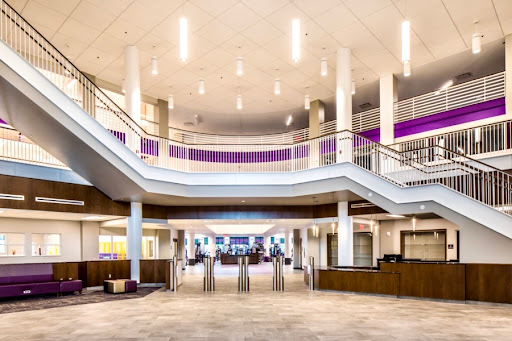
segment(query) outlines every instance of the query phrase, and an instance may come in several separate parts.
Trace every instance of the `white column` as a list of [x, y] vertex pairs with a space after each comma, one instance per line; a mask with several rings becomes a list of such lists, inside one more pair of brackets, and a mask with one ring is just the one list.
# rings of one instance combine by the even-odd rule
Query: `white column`
[[285, 258], [291, 258], [292, 250], [293, 245], [291, 241], [293, 237], [292, 231], [286, 231], [285, 234]]
[[130, 45], [125, 48], [125, 73], [126, 91], [125, 96], [126, 112], [135, 122], [140, 123], [140, 99], [141, 95], [140, 86], [140, 73], [139, 54], [137, 46]]
[[512, 119], [512, 34], [510, 34], [505, 37], [505, 65], [506, 85], [506, 116]]
[[265, 254], [268, 258], [270, 255], [270, 247], [271, 237], [269, 236], [265, 236], [264, 238], [265, 242], [264, 246], [265, 250]]
[[352, 130], [352, 90], [351, 83], [352, 85], [351, 64], [351, 50], [348, 48], [338, 48], [337, 53], [336, 76], [336, 109], [337, 131], [348, 130]]
[[131, 202], [131, 214], [128, 218], [127, 227], [127, 257], [131, 262], [131, 279], [140, 282], [140, 260], [142, 257], [142, 203], [136, 202]]
[[189, 236], [188, 240], [187, 251], [189, 262], [187, 265], [190, 265], [190, 260], [195, 260], [195, 235], [193, 232], [189, 232], [188, 236]]
[[352, 217], [348, 215], [348, 202], [339, 202], [338, 205], [338, 265], [343, 266], [353, 266], [353, 228]]
[[398, 99], [397, 80], [393, 73], [380, 78], [380, 143], [385, 145], [394, 144], [394, 104]]

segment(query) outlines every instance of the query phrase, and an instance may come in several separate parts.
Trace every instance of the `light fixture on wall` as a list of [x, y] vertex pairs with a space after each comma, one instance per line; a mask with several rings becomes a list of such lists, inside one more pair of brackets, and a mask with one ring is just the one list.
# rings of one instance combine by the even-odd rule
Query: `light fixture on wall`
[[274, 81], [274, 93], [275, 95], [279, 95], [280, 93], [280, 79], [278, 78], [277, 77]]
[[158, 73], [158, 66], [157, 57], [155, 56], [153, 56], [151, 60], [151, 71], [152, 75], [157, 75]]
[[203, 95], [205, 92], [205, 81], [202, 77], [199, 81], [198, 89], [198, 93], [201, 95]]
[[472, 37], [472, 52], [473, 54], [477, 54], [481, 52], [481, 38], [484, 36], [479, 33], [478, 32], [478, 28], [477, 26], [479, 21], [476, 21], [474, 22], [475, 26], [475, 32]]
[[416, 231], [416, 226], [417, 220], [415, 216], [413, 216], [412, 219], [412, 227], [413, 231]]
[[356, 92], [356, 90], [355, 81], [352, 81], [351, 86], [351, 93], [353, 96]]
[[308, 93], [308, 88], [306, 88], [306, 92], [304, 106], [305, 110], [309, 110], [310, 108], [310, 97]]
[[321, 59], [321, 76], [327, 76], [328, 70], [327, 57], [326, 59], [325, 57]]
[[239, 76], [243, 75], [243, 59], [240, 57], [238, 57], [236, 63], [236, 74]]
[[404, 69], [403, 74], [406, 78], [407, 77], [411, 75], [411, 69], [410, 60], [411, 62], [410, 53], [410, 22], [406, 20], [406, 21], [402, 22], [402, 60]]
[[293, 19], [292, 22], [292, 58], [293, 62], [299, 62], [300, 58], [300, 20], [298, 19]]
[[286, 126], [290, 126], [290, 125], [293, 121], [293, 116], [291, 115], [289, 115], [286, 122]]
[[180, 57], [181, 61], [185, 62], [188, 58], [188, 22], [186, 18], [181, 16], [180, 21]]
[[174, 99], [173, 95], [169, 95], [168, 100], [168, 108], [170, 109], [174, 109]]

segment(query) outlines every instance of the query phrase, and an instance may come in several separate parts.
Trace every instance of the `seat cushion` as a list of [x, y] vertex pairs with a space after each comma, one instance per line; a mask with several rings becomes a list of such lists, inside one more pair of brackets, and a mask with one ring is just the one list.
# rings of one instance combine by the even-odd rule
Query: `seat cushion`
[[62, 293], [67, 292], [82, 291], [82, 281], [80, 280], [67, 280], [69, 281], [64, 281], [60, 282], [60, 292]]
[[125, 291], [125, 282], [121, 280], [108, 280], [104, 281], [104, 291], [110, 293], [124, 293]]
[[16, 284], [4, 285], [0, 286], [0, 297], [5, 297], [22, 296], [44, 294], [51, 294], [49, 293], [58, 294], [59, 292], [59, 282], [42, 282], [38, 283], [32, 283]]
[[125, 282], [125, 291], [128, 292], [136, 292], [137, 290], [137, 283], [135, 280], [127, 279], [122, 279], [120, 280]]

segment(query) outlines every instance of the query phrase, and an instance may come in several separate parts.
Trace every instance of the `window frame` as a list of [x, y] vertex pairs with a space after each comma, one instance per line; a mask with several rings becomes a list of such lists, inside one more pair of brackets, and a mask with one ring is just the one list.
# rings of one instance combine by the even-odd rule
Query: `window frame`
[[[62, 255], [62, 234], [60, 233], [31, 233], [31, 256], [34, 257], [61, 257]], [[47, 248], [53, 246], [58, 246], [59, 253], [54, 255], [51, 255], [47, 254]], [[51, 235], [58, 235], [59, 237], [59, 244], [52, 243], [48, 243], [48, 236]], [[38, 245], [43, 247], [44, 253], [44, 254], [37, 255], [39, 254], [34, 254], [34, 246]], [[36, 244], [34, 241], [33, 236], [35, 235], [43, 235], [43, 242], [42, 244], [38, 243]]]
[[[24, 257], [26, 252], [25, 248], [26, 244], [26, 235], [25, 233], [15, 232], [0, 232], [0, 235], [5, 235], [7, 239], [4, 239], [5, 243], [2, 245], [5, 245], [6, 250], [6, 254], [4, 255], [0, 254], [1, 259], [2, 258], [13, 257]], [[23, 244], [10, 244], [8, 236], [11, 234], [22, 235]], [[23, 250], [22, 254], [17, 254], [13, 255], [9, 253], [10, 247], [11, 246], [21, 246], [22, 252]]]

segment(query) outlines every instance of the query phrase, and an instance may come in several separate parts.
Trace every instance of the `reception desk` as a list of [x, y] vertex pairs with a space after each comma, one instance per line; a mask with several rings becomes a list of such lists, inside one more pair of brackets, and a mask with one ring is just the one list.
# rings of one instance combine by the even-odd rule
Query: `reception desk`
[[[454, 301], [477, 301], [512, 304], [512, 264], [467, 264], [444, 262], [398, 262], [394, 263], [380, 262], [380, 270], [349, 268], [319, 267], [314, 269], [315, 289], [390, 295], [404, 297], [413, 297]], [[308, 283], [308, 271], [307, 266], [304, 271], [304, 282]]]
[[[221, 254], [220, 261], [221, 259], [221, 264], [225, 265], [226, 264], [238, 264], [238, 258], [244, 256], [239, 255]], [[249, 264], [258, 264], [259, 262], [259, 254], [255, 253], [249, 255]]]
[[363, 268], [360, 269], [352, 268], [318, 267], [314, 269], [314, 280], [316, 289], [325, 290], [330, 290], [387, 295], [399, 296], [399, 274], [395, 273]]

